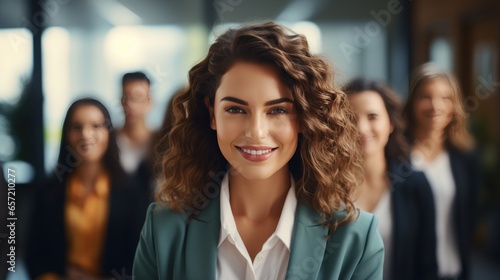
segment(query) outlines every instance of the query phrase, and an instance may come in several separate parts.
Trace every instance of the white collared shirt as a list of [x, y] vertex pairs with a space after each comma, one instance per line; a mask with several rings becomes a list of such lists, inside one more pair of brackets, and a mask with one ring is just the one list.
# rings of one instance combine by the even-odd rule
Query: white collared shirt
[[290, 249], [295, 217], [295, 213], [297, 202], [293, 177], [291, 180], [291, 185], [286, 198], [276, 230], [263, 245], [262, 249], [256, 256], [253, 263], [245, 246], [238, 232], [230, 204], [229, 187], [229, 183], [228, 174], [226, 174], [221, 185], [220, 203], [221, 227], [218, 247], [217, 266], [217, 279], [225, 280], [242, 279], [246, 280], [285, 279], [287, 269], [290, 255]]
[[126, 135], [122, 133], [117, 133], [117, 143], [120, 150], [120, 161], [123, 168], [128, 174], [133, 174], [137, 169], [142, 160], [145, 158], [147, 151], [147, 145], [134, 146], [131, 141]]
[[390, 191], [388, 188], [383, 194], [378, 203], [373, 210], [372, 213], [379, 218], [378, 229], [383, 241], [385, 250], [384, 251], [384, 262], [383, 279], [391, 279], [391, 267], [392, 253], [393, 223], [393, 219], [391, 209], [391, 196]]
[[447, 277], [459, 275], [462, 269], [461, 265], [459, 249], [456, 240], [456, 236], [453, 218], [453, 205], [455, 197], [456, 187], [451, 168], [449, 153], [445, 152], [438, 156], [431, 162], [427, 162], [420, 157], [415, 153], [412, 154], [412, 163], [416, 171], [423, 171], [430, 184], [433, 194], [436, 213], [436, 233], [437, 243], [436, 250], [437, 254], [438, 274], [439, 277]]

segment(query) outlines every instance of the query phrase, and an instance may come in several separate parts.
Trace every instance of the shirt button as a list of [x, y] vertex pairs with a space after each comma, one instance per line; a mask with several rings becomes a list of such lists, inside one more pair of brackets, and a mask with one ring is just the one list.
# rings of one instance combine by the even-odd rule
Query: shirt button
[[263, 257], [262, 255], [259, 255], [257, 258], [258, 261], [262, 261]]

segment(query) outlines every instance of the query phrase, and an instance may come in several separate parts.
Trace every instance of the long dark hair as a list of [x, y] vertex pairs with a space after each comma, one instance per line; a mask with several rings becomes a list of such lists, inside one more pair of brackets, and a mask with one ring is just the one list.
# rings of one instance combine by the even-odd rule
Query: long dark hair
[[401, 118], [401, 113], [402, 107], [401, 102], [397, 95], [388, 87], [378, 82], [360, 78], [356, 78], [342, 87], [344, 91], [347, 95], [353, 95], [365, 91], [372, 91], [377, 93], [382, 98], [391, 123], [393, 126], [393, 131], [390, 135], [384, 150], [385, 157], [388, 162], [393, 161], [400, 161], [409, 159], [410, 150], [404, 134], [404, 124]]
[[101, 102], [92, 98], [83, 98], [72, 103], [66, 114], [63, 125], [61, 138], [61, 142], [57, 164], [55, 170], [55, 174], [58, 180], [61, 182], [66, 180], [68, 175], [71, 174], [74, 169], [78, 167], [79, 161], [75, 151], [71, 149], [67, 139], [70, 122], [76, 109], [81, 106], [93, 106], [99, 109], [103, 115], [105, 120], [105, 126], [108, 132], [109, 138], [108, 146], [102, 159], [104, 167], [109, 174], [112, 182], [112, 185], [118, 181], [124, 183], [126, 175], [120, 163], [119, 150], [116, 139], [116, 131], [113, 126], [109, 112]]

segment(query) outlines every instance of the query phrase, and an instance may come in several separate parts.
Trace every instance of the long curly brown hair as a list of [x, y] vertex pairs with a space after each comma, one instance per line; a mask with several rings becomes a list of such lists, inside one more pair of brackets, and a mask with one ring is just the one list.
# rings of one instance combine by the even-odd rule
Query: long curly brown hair
[[[353, 221], [358, 215], [351, 199], [353, 191], [359, 184], [362, 177], [361, 157], [356, 122], [356, 116], [350, 107], [347, 97], [334, 83], [333, 70], [319, 57], [311, 54], [305, 37], [294, 33], [275, 23], [269, 22], [246, 26], [239, 29], [231, 29], [223, 34], [211, 45], [207, 57], [189, 71], [189, 87], [186, 92], [176, 97], [173, 101], [174, 123], [169, 133], [162, 139], [166, 144], [166, 150], [162, 152], [162, 169], [161, 182], [156, 196], [157, 201], [167, 203], [171, 209], [179, 211], [200, 212], [209, 202], [209, 198], [216, 197], [220, 189], [220, 179], [216, 179], [217, 175], [228, 170], [229, 165], [218, 147], [216, 132], [210, 128], [210, 118], [205, 99], [213, 106], [216, 91], [223, 76], [236, 61], [246, 61], [273, 66], [277, 70], [282, 81], [292, 92], [300, 129], [298, 147], [289, 164], [289, 169], [296, 182], [296, 192], [299, 200], [311, 206], [323, 216], [322, 223], [333, 232], [339, 226]], [[333, 221], [332, 216], [339, 211], [345, 211], [344, 219]]]

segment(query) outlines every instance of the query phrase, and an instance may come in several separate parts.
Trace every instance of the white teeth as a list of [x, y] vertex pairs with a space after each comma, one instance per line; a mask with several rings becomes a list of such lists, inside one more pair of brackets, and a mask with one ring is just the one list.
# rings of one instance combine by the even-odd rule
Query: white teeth
[[240, 149], [244, 152], [248, 154], [255, 155], [261, 155], [266, 154], [272, 151], [272, 149], [262, 150], [254, 150], [244, 149]]

